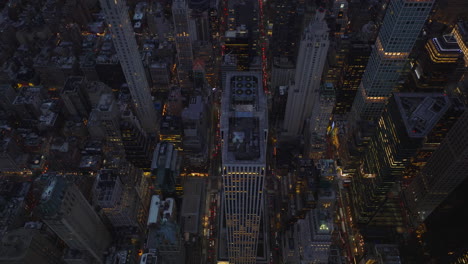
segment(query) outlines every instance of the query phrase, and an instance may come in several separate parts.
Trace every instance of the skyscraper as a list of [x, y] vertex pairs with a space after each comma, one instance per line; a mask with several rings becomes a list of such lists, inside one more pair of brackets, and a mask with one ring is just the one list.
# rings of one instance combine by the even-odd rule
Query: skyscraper
[[334, 115], [344, 115], [348, 113], [351, 109], [356, 93], [361, 82], [371, 51], [371, 46], [368, 42], [364, 41], [350, 40], [349, 54], [346, 59], [344, 65], [344, 70], [343, 81], [341, 85], [337, 90], [336, 99], [336, 106], [334, 110]]
[[111, 237], [106, 227], [76, 185], [68, 182], [64, 177], [52, 175], [48, 180], [48, 184], [41, 197], [39, 208], [44, 223], [58, 235], [65, 243], [69, 248], [79, 250], [86, 252], [94, 258], [98, 263], [102, 263], [104, 250], [111, 244]]
[[407, 77], [400, 74], [404, 71], [408, 56], [411, 51], [416, 40], [431, 10], [434, 0], [391, 0], [387, 9], [386, 14], [374, 47], [372, 52], [351, 110], [353, 119], [372, 120], [379, 118], [392, 92], [396, 89], [401, 77]]
[[134, 165], [139, 168], [145, 170], [149, 170], [152, 157], [152, 140], [146, 134], [142, 129], [138, 120], [129, 110], [125, 110], [122, 114], [120, 125], [121, 137], [122, 142], [125, 152], [126, 159]]
[[268, 125], [266, 99], [262, 87], [262, 77], [260, 72], [228, 72], [226, 78], [227, 86], [224, 92], [222, 100], [221, 127], [222, 149], [222, 163], [224, 212], [228, 234], [227, 245], [228, 250], [229, 262], [239, 264], [252, 264], [256, 262], [259, 233], [263, 209], [263, 197], [266, 168], [266, 143], [268, 136]]
[[113, 227], [139, 227], [143, 229], [143, 226], [140, 226], [137, 218], [138, 214], [138, 205], [137, 196], [133, 188], [129, 188], [123, 183], [121, 178], [113, 170], [104, 169], [100, 170], [93, 187], [93, 199], [95, 204], [98, 205]]
[[87, 126], [90, 134], [93, 139], [105, 139], [110, 147], [115, 151], [119, 151], [123, 153], [123, 147], [121, 138], [120, 125], [120, 110], [118, 105], [112, 94], [103, 94], [100, 98], [98, 105], [93, 110], [89, 116], [88, 124]]
[[304, 32], [300, 45], [299, 53], [296, 66], [295, 81], [294, 86], [289, 88], [288, 97], [284, 122], [284, 126], [285, 134], [292, 136], [301, 135], [303, 130], [305, 120], [310, 117], [313, 105], [312, 103], [319, 94], [320, 84], [323, 70], [329, 45], [328, 32], [328, 27], [324, 19], [325, 15], [324, 10], [319, 9], [314, 18]]
[[348, 10], [348, 1], [344, 0], [334, 0], [333, 7], [333, 15], [335, 18], [337, 29], [335, 30], [337, 30], [336, 34], [338, 35], [342, 35], [346, 31], [348, 19], [348, 14], [347, 16]]
[[117, 52], [132, 98], [137, 115], [145, 131], [149, 133], [155, 133], [157, 129], [157, 117], [151, 97], [151, 93], [139, 52], [131, 22], [128, 16], [128, 12], [125, 0], [100, 0], [101, 6], [105, 13], [109, 28], [113, 36], [113, 43]]
[[396, 182], [401, 180], [405, 168], [410, 165], [411, 160], [417, 153], [423, 144], [425, 138], [444, 115], [449, 108], [451, 103], [448, 97], [441, 94], [411, 93], [395, 93], [379, 120], [376, 130], [365, 151], [362, 163], [357, 177], [353, 177], [352, 194], [358, 222], [365, 225], [394, 226], [402, 225], [403, 221], [399, 205], [396, 201], [398, 196], [393, 194], [396, 186]]
[[449, 194], [466, 178], [468, 166], [468, 111], [465, 111], [459, 118], [450, 130], [438, 149], [433, 154], [426, 165], [405, 191], [405, 197], [411, 211], [419, 216], [419, 221], [424, 221]]
[[273, 26], [271, 48], [272, 57], [282, 57], [287, 60], [295, 61], [297, 53], [297, 42], [300, 36], [300, 30], [299, 30], [301, 23], [298, 23], [303, 17], [296, 12], [298, 4], [297, 1], [289, 1], [275, 0], [272, 4], [275, 15], [272, 18]]
[[179, 81], [179, 85], [183, 88], [192, 88], [191, 78], [193, 65], [193, 59], [192, 42], [196, 37], [196, 33], [192, 26], [193, 23], [188, 23], [190, 22], [188, 14], [189, 10], [187, 4], [184, 0], [175, 0], [172, 5], [172, 11], [174, 27], [174, 34], [177, 52], [178, 65], [177, 66], [177, 73]]
[[230, 30], [225, 32], [224, 45], [224, 50], [225, 54], [229, 54], [236, 57], [238, 71], [248, 71], [250, 64], [252, 60], [252, 51], [253, 49], [249, 30], [244, 26], [246, 25], [242, 25], [235, 30]]
[[156, 194], [161, 194], [165, 197], [175, 197], [178, 185], [180, 181], [179, 177], [180, 173], [181, 159], [179, 152], [176, 150], [174, 145], [166, 141], [162, 141], [158, 143], [154, 151], [151, 166], [151, 177], [154, 181], [153, 183]]
[[459, 81], [461, 76], [465, 70], [464, 63], [459, 45], [457, 43], [456, 39], [451, 35], [442, 35], [444, 36], [435, 37], [427, 40], [424, 49], [419, 57], [414, 62], [411, 72], [411, 76], [408, 80], [409, 88], [422, 91], [441, 91], [451, 82], [455, 82]]

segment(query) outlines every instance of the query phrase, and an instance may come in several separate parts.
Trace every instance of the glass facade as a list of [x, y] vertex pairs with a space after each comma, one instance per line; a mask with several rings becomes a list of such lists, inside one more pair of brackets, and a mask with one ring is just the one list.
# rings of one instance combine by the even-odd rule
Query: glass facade
[[352, 108], [353, 117], [357, 119], [370, 120], [374, 120], [378, 119], [384, 108], [392, 91], [396, 89], [406, 65], [408, 56], [412, 49], [415, 42], [419, 35], [432, 8], [433, 0], [423, 0], [419, 1], [409, 0], [392, 0], [389, 5], [384, 20], [368, 63], [361, 83]]

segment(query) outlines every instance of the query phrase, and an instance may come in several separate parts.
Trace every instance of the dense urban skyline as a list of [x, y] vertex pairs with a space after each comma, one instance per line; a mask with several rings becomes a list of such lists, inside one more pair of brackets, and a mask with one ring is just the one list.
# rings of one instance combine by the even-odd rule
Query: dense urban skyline
[[108, 263], [131, 264], [331, 264], [466, 263], [468, 259], [467, 192], [468, 176], [468, 1], [464, 0], [51, 0], [5, 0], [0, 3], [0, 264], [93, 264]]

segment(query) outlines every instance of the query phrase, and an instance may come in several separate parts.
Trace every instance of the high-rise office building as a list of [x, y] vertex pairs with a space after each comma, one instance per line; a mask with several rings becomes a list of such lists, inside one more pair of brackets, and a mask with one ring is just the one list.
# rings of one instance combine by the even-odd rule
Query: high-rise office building
[[251, 37], [249, 35], [249, 31], [244, 24], [242, 25], [235, 30], [230, 30], [225, 32], [224, 41], [224, 53], [229, 54], [236, 57], [238, 71], [247, 71], [249, 68], [252, 59], [253, 49], [251, 41]]
[[119, 106], [114, 98], [112, 94], [102, 94], [98, 104], [93, 110], [89, 116], [88, 124], [87, 126], [90, 134], [93, 139], [98, 139], [102, 140], [105, 139], [110, 147], [114, 150], [123, 152], [123, 147], [121, 138], [120, 125], [120, 111]]
[[428, 40], [427, 41], [421, 54], [415, 61], [411, 70], [411, 75], [408, 79], [409, 89], [413, 89], [421, 91], [442, 91], [450, 82], [454, 83], [459, 81], [464, 71], [464, 63], [459, 45], [453, 35], [442, 35], [444, 36], [435, 37]]
[[173, 144], [177, 150], [182, 151], [183, 143], [183, 125], [181, 116], [163, 115], [161, 122], [161, 126], [160, 141], [165, 141], [169, 142]]
[[278, 89], [279, 86], [285, 86], [289, 85], [292, 80], [294, 80], [295, 72], [295, 66], [293, 62], [286, 57], [274, 57], [273, 60], [271, 72], [271, 77], [270, 84], [272, 89], [274, 90]]
[[272, 2], [274, 15], [272, 18], [273, 26], [271, 44], [271, 51], [272, 57], [277, 58], [283, 57], [287, 60], [294, 61], [296, 60], [297, 50], [297, 42], [299, 41], [300, 25], [301, 25], [300, 20], [302, 16], [296, 12], [298, 4], [297, 1], [288, 1], [276, 0]]
[[[445, 114], [432, 130], [426, 137], [422, 146], [418, 150], [417, 154], [411, 159], [411, 164], [405, 170], [402, 181], [402, 186], [404, 190], [417, 176], [433, 154], [438, 148], [454, 124], [458, 121], [460, 117], [466, 110], [466, 106], [462, 103], [461, 96], [454, 94], [449, 95], [451, 105]], [[414, 216], [417, 212], [408, 212]]]
[[371, 51], [371, 45], [367, 42], [363, 41], [351, 40], [349, 47], [349, 53], [345, 61], [344, 66], [344, 72], [343, 81], [340, 86], [337, 90], [336, 99], [336, 106], [333, 114], [345, 115], [350, 111], [357, 91], [361, 82], [366, 66], [368, 62]]
[[91, 109], [89, 102], [86, 97], [85, 88], [86, 90], [87, 83], [85, 78], [80, 76], [70, 76], [66, 81], [61, 93], [61, 98], [67, 110], [69, 115], [73, 116], [77, 116], [83, 118], [87, 118]]
[[[259, 7], [257, 1], [228, 1], [227, 4], [227, 15], [226, 20], [227, 26], [226, 30], [230, 31], [235, 30], [239, 27], [243, 25], [251, 32], [258, 31], [258, 20], [259, 14], [258, 9]], [[252, 40], [255, 39], [252, 35]]]
[[125, 151], [125, 155], [127, 160], [137, 167], [146, 171], [149, 171], [151, 161], [152, 157], [152, 140], [142, 129], [138, 120], [136, 116], [133, 115], [131, 111], [125, 109], [122, 113], [120, 125], [121, 137], [122, 144]]
[[351, 110], [353, 120], [375, 120], [379, 118], [391, 94], [397, 87], [400, 82], [402, 77], [407, 77], [401, 73], [405, 70], [407, 59], [412, 48], [422, 29], [431, 10], [434, 0], [391, 0], [387, 9], [386, 14], [374, 47], [372, 52]]
[[111, 32], [113, 36], [112, 40], [120, 61], [121, 66], [125, 76], [132, 98], [136, 113], [142, 125], [146, 132], [151, 133], [157, 132], [157, 115], [152, 100], [150, 89], [148, 82], [138, 49], [138, 47], [131, 22], [128, 16], [126, 1], [122, 0], [100, 0], [101, 6], [104, 11]]
[[357, 222], [365, 225], [395, 227], [403, 225], [402, 211], [398, 202], [398, 196], [395, 191], [395, 183], [401, 179], [404, 171], [423, 144], [426, 137], [439, 122], [449, 108], [451, 103], [448, 97], [441, 94], [411, 93], [395, 93], [379, 120], [374, 134], [364, 152], [363, 161], [359, 169], [359, 174], [353, 179], [352, 192]]
[[76, 185], [69, 182], [62, 176], [51, 175], [49, 179], [46, 187], [42, 194], [39, 206], [40, 213], [45, 224], [57, 234], [65, 243], [69, 248], [79, 250], [86, 252], [94, 258], [98, 263], [102, 263], [104, 252], [111, 243], [111, 236], [106, 227]]
[[189, 106], [183, 110], [182, 115], [182, 119], [184, 131], [183, 145], [184, 153], [190, 154], [185, 156], [185, 161], [189, 161], [193, 164], [201, 163], [207, 158], [206, 151], [206, 147], [207, 147], [205, 143], [207, 139], [206, 135], [208, 127], [207, 113], [205, 104], [202, 100], [202, 96], [198, 96], [190, 98]]
[[455, 26], [452, 31], [452, 33], [458, 44], [462, 53], [463, 53], [463, 58], [465, 63], [465, 67], [468, 67], [468, 21], [463, 21], [463, 20], [458, 22]]
[[151, 178], [154, 180], [153, 185], [156, 193], [161, 194], [165, 197], [175, 197], [180, 186], [180, 175], [181, 158], [179, 152], [175, 149], [174, 145], [165, 141], [161, 141], [163, 142], [158, 143], [154, 151], [151, 166]]
[[137, 218], [138, 214], [138, 206], [137, 195], [133, 188], [127, 188], [117, 174], [111, 170], [105, 169], [100, 170], [93, 187], [93, 199], [95, 204], [98, 205], [113, 227], [140, 227], [142, 231], [144, 226], [140, 226]]
[[294, 86], [289, 88], [288, 97], [284, 122], [284, 130], [286, 135], [297, 136], [302, 134], [305, 120], [310, 117], [313, 105], [311, 102], [314, 102], [319, 93], [322, 74], [329, 45], [328, 31], [328, 27], [325, 20], [325, 10], [319, 9], [316, 13], [315, 17], [304, 31], [300, 45], [296, 69]]
[[335, 34], [341, 35], [346, 32], [348, 24], [348, 1], [344, 0], [334, 0], [332, 11], [336, 24], [336, 30]]
[[424, 221], [444, 200], [466, 177], [466, 172], [468, 168], [468, 164], [467, 160], [468, 154], [468, 111], [465, 111], [459, 118], [450, 130], [438, 149], [433, 154], [429, 159], [426, 164], [408, 187], [405, 192], [406, 201], [411, 211], [419, 216], [419, 221]]
[[189, 15], [190, 11], [188, 4], [186, 0], [174, 0], [172, 4], [172, 15], [174, 27], [174, 31], [175, 35], [180, 34], [186, 33], [188, 37], [190, 37], [191, 41], [196, 40], [196, 33], [194, 25], [194, 22], [190, 19]]
[[437, 1], [435, 7], [435, 11], [432, 17], [433, 20], [446, 25], [449, 25], [455, 22], [459, 19], [464, 19], [464, 20], [468, 19], [468, 12], [466, 11], [468, 8], [468, 2], [463, 0], [447, 0], [443, 1]]
[[399, 245], [395, 244], [376, 244], [370, 243], [368, 246], [368, 250], [366, 253], [366, 255], [361, 258], [363, 263], [387, 264], [400, 264], [402, 263], [399, 249]]
[[174, 27], [174, 36], [176, 45], [178, 62], [177, 69], [177, 73], [179, 81], [179, 85], [184, 89], [188, 89], [192, 87], [192, 83], [191, 78], [192, 78], [193, 58], [192, 42], [196, 37], [196, 33], [192, 26], [193, 23], [189, 20], [189, 11], [188, 6], [186, 1], [182, 0], [177, 0], [172, 3], [172, 11]]
[[221, 128], [222, 148], [223, 202], [226, 225], [228, 235], [227, 242], [228, 257], [230, 263], [242, 264], [247, 263], [252, 264], [256, 262], [258, 242], [264, 204], [263, 199], [264, 185], [266, 170], [266, 144], [268, 137], [268, 124], [266, 99], [262, 87], [262, 77], [260, 72], [228, 72], [226, 78], [227, 86], [224, 92], [222, 100], [222, 110], [220, 124]]
[[323, 75], [323, 82], [330, 83], [336, 87], [340, 87], [345, 73], [344, 66], [346, 59], [349, 54], [350, 42], [349, 37], [347, 33], [348, 29], [348, 17], [347, 19], [348, 4], [346, 0], [336, 0], [333, 4], [332, 14], [333, 22], [329, 24], [331, 33], [330, 43], [330, 47], [328, 51], [327, 59]]

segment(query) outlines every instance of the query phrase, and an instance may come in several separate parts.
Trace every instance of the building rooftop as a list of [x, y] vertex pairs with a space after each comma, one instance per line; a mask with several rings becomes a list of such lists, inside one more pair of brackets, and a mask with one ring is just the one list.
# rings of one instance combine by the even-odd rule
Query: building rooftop
[[176, 134], [178, 135], [182, 133], [182, 120], [180, 116], [178, 116], [164, 115], [161, 120], [160, 130], [160, 134], [163, 135], [172, 135]]
[[335, 98], [335, 89], [333, 84], [327, 82], [322, 85], [320, 89], [320, 96], [326, 98]]
[[76, 61], [76, 57], [73, 55], [72, 48], [72, 42], [61, 42], [57, 47], [53, 48], [47, 46], [42, 49], [35, 59], [35, 65], [42, 67], [50, 67], [54, 66], [59, 67], [65, 69], [71, 69]]
[[[429, 40], [425, 46], [425, 48], [428, 54], [430, 59], [435, 63], [456, 63], [463, 55], [459, 45], [454, 35], [445, 35], [433, 38]], [[418, 78], [420, 73], [416, 71]]]
[[158, 143], [153, 153], [153, 156], [151, 164], [151, 170], [152, 174], [156, 177], [156, 183], [162, 188], [173, 188], [175, 183], [175, 177], [177, 177], [179, 173], [179, 163], [178, 152], [171, 143], [163, 141], [163, 142]]
[[334, 216], [332, 212], [332, 210], [324, 209], [320, 208], [322, 209], [314, 209], [317, 210], [317, 221], [318, 229], [316, 230], [317, 234], [323, 235], [327, 234], [328, 235], [332, 233], [334, 224], [333, 220]]
[[185, 120], [189, 119], [192, 120], [199, 120], [203, 111], [203, 107], [204, 105], [201, 96], [193, 96], [195, 97], [191, 97], [189, 102], [189, 106], [182, 111], [182, 119]]
[[39, 118], [39, 122], [44, 125], [47, 126], [53, 126], [58, 117], [58, 114], [54, 111], [57, 107], [57, 103], [54, 101], [47, 101], [49, 102], [45, 102], [42, 104], [40, 109], [42, 114]]
[[37, 230], [33, 230], [22, 228], [16, 229], [6, 234], [2, 239], [0, 246], [0, 262], [2, 262], [6, 259], [15, 262], [15, 260], [22, 259], [26, 255], [31, 243], [33, 242], [33, 237], [39, 233]]
[[444, 35], [440, 37], [432, 38], [431, 40], [436, 46], [439, 51], [446, 52], [452, 52], [459, 53], [460, 55], [461, 51], [460, 48], [454, 36], [452, 35]]
[[252, 117], [234, 117], [229, 119], [229, 134], [227, 140], [228, 152], [232, 153], [236, 160], [255, 160], [260, 158], [260, 150], [261, 150], [258, 118]]
[[41, 202], [45, 202], [49, 200], [51, 197], [54, 191], [57, 184], [58, 179], [54, 177], [49, 181], [47, 186], [43, 192], [41, 196]]
[[168, 63], [167, 62], [158, 60], [159, 61], [152, 61], [150, 67], [150, 68], [159, 69], [167, 69], [168, 65]]
[[457, 23], [457, 28], [459, 31], [464, 40], [464, 41], [468, 42], [468, 21], [467, 21], [462, 20]]
[[44, 88], [41, 86], [31, 86], [29, 87], [22, 87], [18, 95], [13, 102], [13, 104], [30, 104], [34, 101], [41, 97], [41, 90]]
[[234, 55], [226, 54], [223, 57], [223, 59], [222, 64], [225, 65], [229, 65], [236, 66], [237, 64], [237, 59]]
[[111, 94], [103, 94], [100, 98], [97, 108], [97, 109], [102, 112], [111, 111], [114, 104], [114, 96]]
[[375, 249], [375, 253], [379, 261], [378, 263], [393, 264], [401, 264], [400, 254], [398, 249], [398, 245], [388, 244], [376, 244], [374, 248]]
[[449, 108], [451, 104], [449, 98], [445, 94], [419, 93], [394, 93], [394, 98], [403, 121], [409, 137], [416, 138], [425, 137], [432, 129]]
[[78, 91], [80, 89], [80, 85], [82, 85], [84, 81], [84, 77], [80, 76], [72, 76], [68, 78], [67, 79], [63, 88], [62, 93], [70, 92], [74, 91]]
[[66, 262], [71, 262], [75, 260], [76, 261], [83, 260], [87, 258], [87, 255], [83, 252], [79, 250], [71, 249], [67, 249], [63, 257]]
[[223, 144], [223, 162], [227, 163], [237, 161], [256, 161], [265, 157], [265, 142], [268, 128], [267, 124], [266, 101], [262, 87], [261, 79], [262, 81], [261, 73], [257, 72], [228, 72], [226, 78], [226, 88], [223, 95], [221, 125]]
[[147, 247], [150, 249], [158, 249], [159, 245], [164, 244], [176, 244], [178, 241], [178, 230], [177, 225], [175, 222], [175, 200], [172, 198], [168, 198], [163, 201], [162, 202], [159, 195], [153, 195], [147, 224], [149, 229], [147, 239]]
[[102, 45], [100, 50], [96, 59], [96, 63], [101, 64], [115, 64], [119, 63], [119, 59], [114, 47], [111, 36], [111, 34], [106, 34], [104, 37]]
[[85, 168], [97, 168], [100, 163], [101, 159], [101, 156], [99, 155], [86, 155], [82, 157], [79, 164], [79, 167], [84, 169]]
[[101, 170], [100, 170], [98, 175], [96, 179], [95, 187], [96, 193], [95, 191], [96, 196], [95, 198], [99, 204], [101, 204], [112, 200], [115, 191], [119, 183], [119, 179], [117, 175], [111, 170], [105, 169]]
[[184, 186], [184, 194], [181, 211], [181, 215], [184, 233], [185, 232], [196, 234], [199, 232], [200, 209], [201, 207], [201, 198], [204, 191], [205, 185], [205, 181], [198, 179], [189, 179]]
[[152, 253], [146, 253], [142, 255], [140, 260], [140, 264], [156, 264], [158, 263], [158, 259], [156, 255]]
[[294, 63], [286, 57], [274, 57], [273, 60], [273, 64], [275, 67], [287, 69], [294, 69], [295, 67]]
[[142, 20], [144, 16], [145, 12], [145, 7], [146, 9], [147, 3], [145, 2], [140, 2], [136, 4], [134, 12], [133, 20]]

